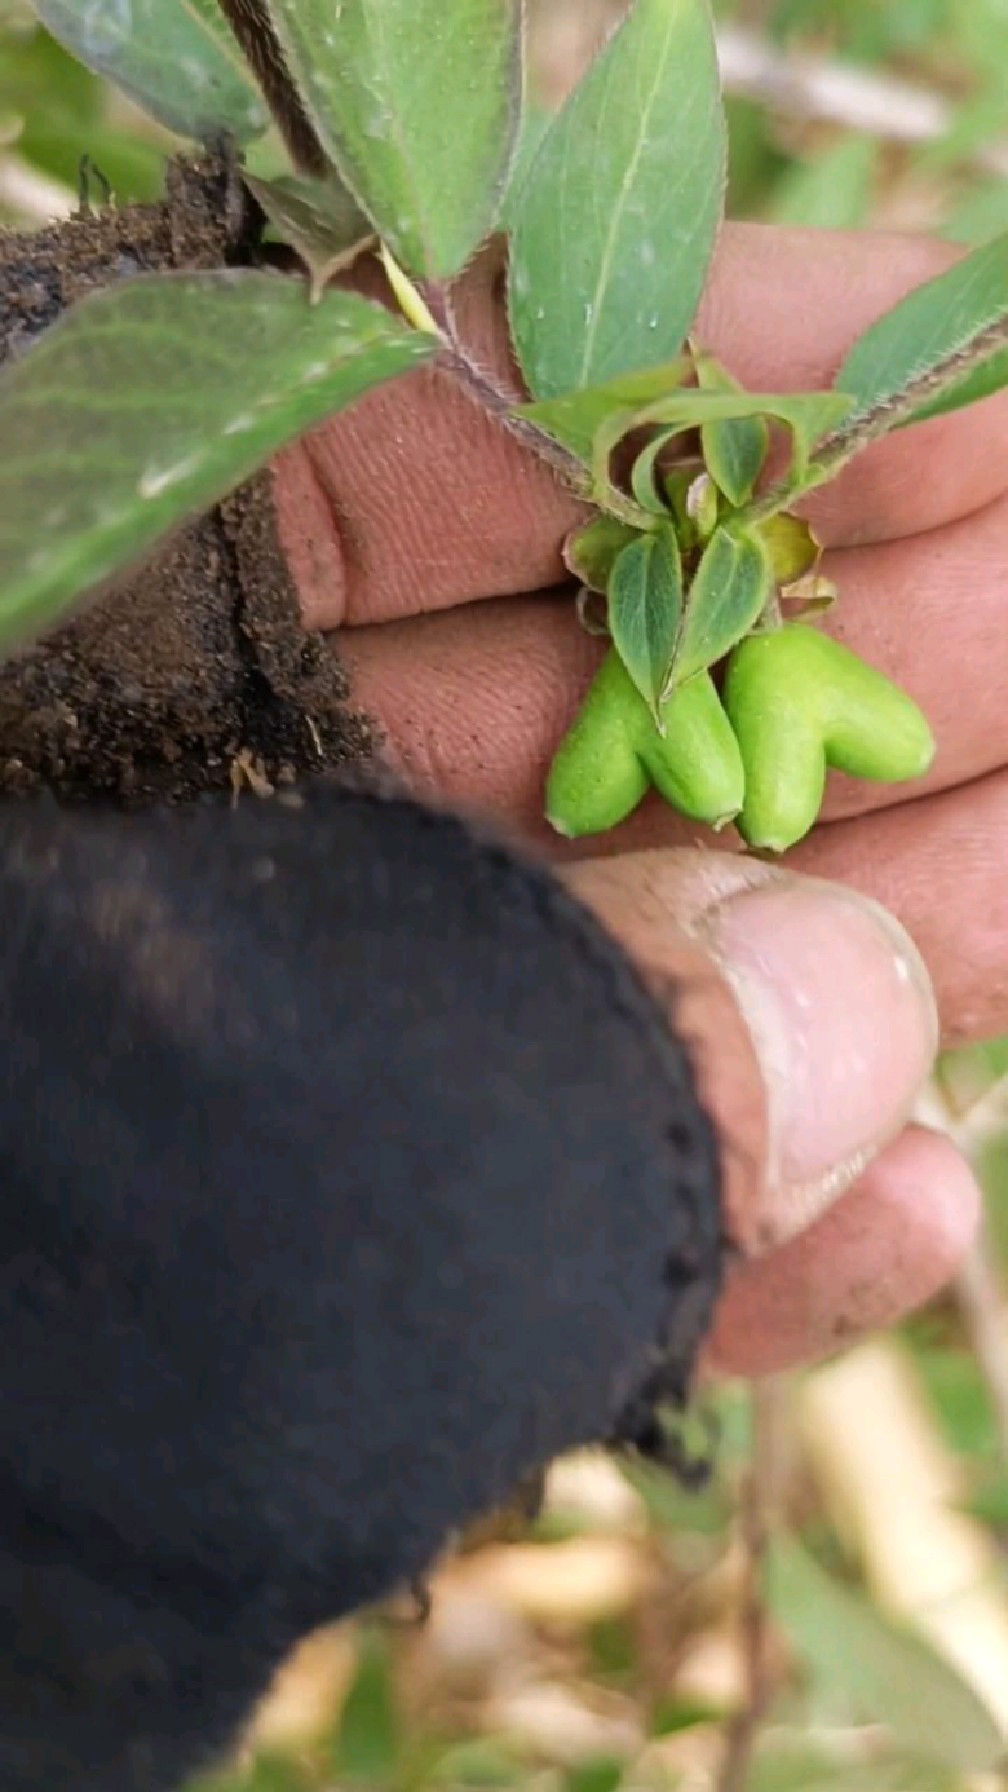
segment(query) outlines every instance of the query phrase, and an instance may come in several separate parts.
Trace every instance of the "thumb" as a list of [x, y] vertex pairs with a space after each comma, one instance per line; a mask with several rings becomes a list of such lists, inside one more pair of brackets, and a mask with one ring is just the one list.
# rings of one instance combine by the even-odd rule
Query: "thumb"
[[746, 1255], [759, 1255], [809, 1227], [862, 1175], [868, 1164], [905, 1128], [939, 1043], [935, 1005], [925, 966], [910, 938], [886, 910], [846, 888], [728, 855], [690, 850], [666, 850], [578, 863], [563, 873], [570, 888], [600, 916], [671, 1006], [674, 1025], [691, 1049], [700, 1087], [722, 1142], [726, 1229]]

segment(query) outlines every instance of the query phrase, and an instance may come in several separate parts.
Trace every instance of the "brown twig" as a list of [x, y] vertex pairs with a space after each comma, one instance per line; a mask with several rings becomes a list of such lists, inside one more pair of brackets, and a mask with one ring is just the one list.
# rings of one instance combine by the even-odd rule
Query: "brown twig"
[[774, 1691], [769, 1658], [769, 1622], [762, 1589], [763, 1568], [769, 1539], [779, 1503], [782, 1474], [781, 1425], [783, 1382], [769, 1380], [755, 1384], [752, 1396], [754, 1434], [750, 1470], [744, 1489], [741, 1506], [742, 1534], [746, 1557], [746, 1573], [740, 1626], [746, 1685], [745, 1702], [727, 1728], [724, 1754], [717, 1782], [717, 1792], [744, 1792], [757, 1739]]
[[835, 477], [845, 465], [868, 447], [909, 422], [933, 398], [952, 390], [972, 372], [1008, 345], [1008, 315], [976, 334], [967, 345], [911, 379], [903, 388], [847, 418], [818, 443], [805, 471], [796, 479], [791, 473], [754, 500], [744, 511], [745, 522], [752, 524], [773, 516]]

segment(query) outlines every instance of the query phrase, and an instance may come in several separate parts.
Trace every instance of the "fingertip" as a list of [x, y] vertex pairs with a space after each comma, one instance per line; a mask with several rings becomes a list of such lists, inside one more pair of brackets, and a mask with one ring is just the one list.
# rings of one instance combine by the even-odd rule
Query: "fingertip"
[[762, 1260], [744, 1263], [730, 1273], [704, 1355], [705, 1374], [762, 1377], [822, 1360], [867, 1333], [883, 1329], [934, 1297], [953, 1277], [969, 1249], [979, 1221], [982, 1199], [971, 1169], [949, 1139], [924, 1127], [912, 1126], [883, 1153], [855, 1185], [808, 1230]]

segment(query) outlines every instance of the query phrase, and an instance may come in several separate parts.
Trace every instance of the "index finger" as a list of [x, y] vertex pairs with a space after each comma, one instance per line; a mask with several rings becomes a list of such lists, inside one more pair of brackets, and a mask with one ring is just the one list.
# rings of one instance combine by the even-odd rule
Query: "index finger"
[[[273, 466], [277, 524], [309, 626], [327, 628], [372, 623], [550, 587], [565, 578], [561, 552], [564, 536], [587, 513], [552, 471], [481, 410], [444, 370], [423, 369], [374, 393], [281, 454]], [[815, 232], [756, 225], [731, 225], [725, 228], [697, 324], [697, 335], [749, 388], [776, 391], [827, 388], [854, 339], [907, 292], [949, 266], [959, 251], [937, 241], [893, 235]], [[808, 505], [809, 515], [829, 546], [889, 540], [940, 526], [982, 507], [1005, 489], [1008, 460], [1008, 393], [898, 434], [867, 451]], [[496, 247], [480, 258], [460, 286], [458, 308], [462, 332], [476, 359], [520, 399], [522, 389], [509, 347], [500, 252]], [[377, 297], [382, 287], [375, 267], [358, 279]]]

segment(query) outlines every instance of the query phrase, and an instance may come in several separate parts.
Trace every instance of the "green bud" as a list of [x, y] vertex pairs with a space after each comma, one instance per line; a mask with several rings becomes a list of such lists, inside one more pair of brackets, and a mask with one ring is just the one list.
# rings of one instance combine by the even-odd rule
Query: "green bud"
[[664, 732], [659, 735], [651, 722], [638, 747], [653, 782], [665, 799], [687, 817], [719, 829], [739, 813], [744, 799], [744, 773], [740, 749], [709, 672], [702, 671], [675, 689], [659, 708]]
[[789, 513], [777, 513], [755, 527], [769, 553], [774, 583], [779, 588], [787, 588], [805, 577], [817, 568], [821, 555], [821, 547], [809, 525], [803, 520]]
[[686, 513], [694, 525], [700, 542], [706, 542], [714, 532], [719, 519], [719, 506], [718, 489], [709, 473], [703, 472], [693, 481], [686, 495]]
[[701, 460], [693, 458], [687, 462], [677, 464], [661, 475], [661, 485], [666, 506], [670, 509], [675, 520], [681, 545], [684, 551], [695, 545], [699, 539], [698, 531], [688, 509], [689, 494], [699, 477], [704, 474], [705, 468]]
[[750, 845], [774, 851], [785, 851], [811, 830], [821, 807], [827, 766], [873, 781], [898, 782], [923, 776], [932, 762], [935, 744], [925, 717], [909, 697], [852, 652], [813, 628], [796, 623], [771, 633], [749, 636], [731, 654], [725, 682], [725, 706], [741, 748], [746, 778], [745, 802], [737, 825]]
[[736, 824], [744, 839], [753, 847], [781, 853], [806, 835], [814, 825], [822, 805], [826, 772], [826, 757], [818, 718], [781, 694], [780, 667], [763, 650], [776, 644], [778, 635], [751, 636], [731, 653], [725, 685], [725, 706], [739, 744], [745, 770], [745, 800]]
[[611, 516], [599, 515], [569, 534], [564, 542], [563, 555], [567, 568], [587, 589], [600, 593], [606, 592], [612, 569], [623, 548], [637, 538], [640, 532]]
[[620, 823], [636, 809], [649, 788], [650, 778], [636, 750], [635, 737], [638, 709], [653, 728], [647, 709], [613, 650], [606, 657], [589, 690], [579, 714], [553, 760], [546, 787], [546, 816], [553, 829], [570, 838], [606, 832]]
[[652, 782], [671, 804], [692, 819], [719, 827], [741, 808], [744, 788], [741, 754], [709, 674], [703, 673], [676, 690], [659, 708], [665, 735], [660, 735], [647, 707], [614, 651], [605, 658], [575, 723], [557, 751], [547, 782], [546, 813], [553, 828], [570, 838], [603, 833], [627, 818], [642, 800]]

